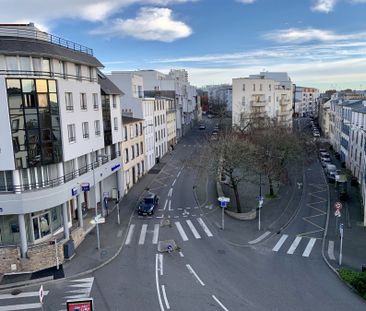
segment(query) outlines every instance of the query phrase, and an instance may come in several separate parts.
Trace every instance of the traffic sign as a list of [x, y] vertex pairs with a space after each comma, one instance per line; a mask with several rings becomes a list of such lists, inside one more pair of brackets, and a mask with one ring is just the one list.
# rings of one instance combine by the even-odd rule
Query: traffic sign
[[44, 295], [43, 285], [42, 284], [39, 290], [39, 300], [41, 304], [43, 303]]
[[226, 208], [227, 206], [227, 202], [225, 201], [220, 201], [220, 207], [222, 208]]
[[337, 217], [341, 217], [341, 213], [340, 210], [337, 209], [334, 214], [336, 218]]
[[341, 202], [336, 202], [334, 205], [337, 210], [341, 210], [343, 206]]
[[223, 201], [229, 203], [230, 202], [230, 198], [226, 197], [225, 197], [221, 196], [223, 197], [218, 197], [218, 201], [222, 202]]
[[81, 188], [83, 192], [87, 192], [90, 191], [90, 183], [81, 183]]
[[263, 201], [264, 199], [264, 197], [262, 196], [258, 196], [255, 198], [259, 201]]

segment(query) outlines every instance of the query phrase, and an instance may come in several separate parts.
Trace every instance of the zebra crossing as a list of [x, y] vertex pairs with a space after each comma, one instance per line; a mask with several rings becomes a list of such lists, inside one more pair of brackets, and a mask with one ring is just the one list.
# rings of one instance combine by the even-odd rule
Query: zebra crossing
[[[5, 311], [26, 310], [42, 310], [42, 305], [39, 300], [39, 291], [30, 291], [28, 292], [22, 292], [15, 294], [0, 294], [0, 311]], [[44, 291], [44, 296], [48, 295], [49, 291]]]
[[288, 234], [283, 234], [277, 241], [275, 245], [273, 246], [272, 251], [276, 253], [284, 253], [288, 255], [292, 255], [301, 254], [301, 256], [306, 258], [310, 257], [315, 246], [320, 245], [320, 240], [312, 237], [296, 236], [292, 241]]
[[[131, 224], [128, 231], [125, 243], [125, 245], [130, 245], [136, 242], [138, 246], [143, 246], [146, 242], [154, 244], [158, 243], [161, 225], [159, 224], [144, 223], [140, 225], [136, 224]], [[175, 228], [183, 242], [187, 241], [191, 238], [197, 239], [201, 239], [206, 236], [209, 237], [214, 237], [211, 231], [205, 223], [202, 218], [196, 218], [192, 219], [186, 219], [181, 222], [176, 220], [173, 224], [174, 229]]]

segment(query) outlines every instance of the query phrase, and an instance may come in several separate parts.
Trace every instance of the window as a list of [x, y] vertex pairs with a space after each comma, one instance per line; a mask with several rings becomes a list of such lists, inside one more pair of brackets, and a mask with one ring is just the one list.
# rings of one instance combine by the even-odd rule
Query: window
[[67, 125], [68, 132], [68, 136], [69, 142], [75, 142], [76, 140], [75, 124], [71, 124]]
[[142, 86], [138, 86], [138, 97], [141, 98], [143, 97]]
[[66, 92], [65, 94], [65, 98], [66, 110], [68, 111], [72, 111], [74, 110], [73, 101], [72, 93], [70, 92]]
[[75, 75], [77, 80], [81, 80], [81, 65], [75, 64]]
[[33, 70], [35, 73], [35, 75], [39, 75], [40, 74], [42, 70], [42, 66], [41, 59], [39, 58], [32, 58]]
[[50, 71], [50, 59], [45, 58], [43, 59], [42, 60], [42, 72], [45, 73], [50, 73], [51, 69]]
[[245, 91], [245, 84], [243, 84], [242, 90]]
[[31, 72], [31, 61], [30, 57], [19, 57], [20, 69], [20, 70], [24, 72], [23, 73], [27, 74], [27, 73]]
[[260, 84], [260, 91], [262, 91], [262, 84]]
[[253, 91], [256, 91], [256, 88], [254, 83], [253, 86]]
[[112, 97], [112, 104], [113, 108], [116, 108], [117, 106], [117, 97], [115, 95], [111, 95]]
[[268, 96], [268, 102], [271, 102], [271, 96]]
[[138, 157], [140, 153], [139, 150], [139, 145], [140, 144], [136, 143], [136, 153], [137, 157]]
[[96, 136], [100, 136], [101, 132], [100, 127], [100, 120], [95, 120], [94, 122], [95, 134]]
[[130, 138], [133, 138], [134, 136], [133, 126], [131, 124], [130, 129]]
[[116, 117], [114, 117], [113, 121], [114, 125], [114, 129], [115, 131], [118, 130], [118, 118]]
[[88, 122], [83, 122], [82, 124], [82, 128], [83, 138], [88, 139], [89, 137], [89, 127]]
[[125, 151], [125, 163], [128, 163], [129, 161], [129, 155], [128, 148], [126, 148]]
[[134, 159], [135, 158], [135, 154], [134, 145], [132, 145], [131, 148], [131, 159]]
[[124, 129], [124, 140], [127, 141], [128, 137], [128, 133], [127, 126], [125, 126]]
[[242, 105], [245, 106], [245, 97], [243, 95], [242, 100]]
[[89, 77], [90, 81], [93, 81], [94, 77], [94, 71], [93, 67], [89, 67]]
[[143, 126], [141, 122], [140, 125], [140, 135], [143, 135]]
[[140, 143], [140, 149], [142, 155], [144, 153], [143, 148], [143, 142]]
[[138, 124], [135, 124], [135, 136], [137, 137], [139, 135], [138, 132]]
[[94, 110], [97, 110], [99, 106], [98, 101], [98, 95], [97, 93], [93, 93], [93, 106]]
[[18, 69], [17, 57], [15, 56], [7, 56], [5, 57], [6, 63], [6, 67], [8, 71], [17, 71]]
[[80, 96], [80, 104], [81, 110], [87, 110], [87, 102], [86, 93], [81, 93]]

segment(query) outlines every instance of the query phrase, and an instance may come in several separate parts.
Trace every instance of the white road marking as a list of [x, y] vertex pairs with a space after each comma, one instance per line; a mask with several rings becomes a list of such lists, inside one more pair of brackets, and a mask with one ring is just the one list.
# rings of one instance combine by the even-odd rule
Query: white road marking
[[179, 177], [181, 173], [181, 171], [179, 171], [177, 175], [177, 177]]
[[164, 206], [163, 210], [165, 210], [168, 202], [168, 200], [166, 200]]
[[157, 290], [158, 299], [161, 311], [165, 311], [162, 301], [160, 291], [159, 281], [158, 272], [158, 254], [156, 254], [155, 269], [156, 288]]
[[281, 247], [288, 237], [289, 236], [285, 234], [283, 235], [282, 235], [280, 239], [277, 243], [272, 250], [273, 251], [277, 252]]
[[143, 224], [142, 227], [140, 234], [139, 240], [138, 244], [141, 245], [143, 245], [144, 244], [147, 230], [147, 224]]
[[300, 242], [302, 238], [303, 237], [298, 237], [300, 236], [296, 237], [294, 241], [290, 247], [287, 252], [287, 254], [294, 254], [294, 253]]
[[306, 247], [302, 255], [304, 257], [309, 257], [314, 245], [315, 245], [316, 241], [316, 239], [315, 238], [311, 238]]
[[23, 310], [36, 309], [40, 309], [42, 308], [42, 304], [40, 303], [33, 303], [29, 304], [21, 304], [4, 306], [0, 306], [0, 311], [10, 311]]
[[128, 245], [130, 244], [133, 234], [135, 226], [134, 224], [131, 224], [128, 232], [125, 244]]
[[172, 184], [172, 186], [174, 186], [176, 182], [176, 180], [175, 178]]
[[191, 221], [192, 220], [186, 220], [186, 222], [191, 230], [193, 234], [196, 239], [201, 239], [201, 237], [197, 230], [196, 229]]
[[183, 241], [187, 241], [188, 239], [188, 238], [184, 230], [183, 229], [182, 224], [181, 226], [180, 222], [175, 222], [176, 228], [177, 226], [178, 231], [180, 234], [183, 240]]
[[159, 254], [159, 265], [160, 275], [163, 276], [163, 255], [161, 254]]
[[328, 246], [328, 257], [332, 260], [336, 260], [334, 253], [334, 241], [329, 241]]
[[158, 216], [154, 217], [157, 219], [161, 219], [164, 218], [164, 214], [160, 215], [162, 216]]
[[171, 207], [171, 200], [169, 200], [168, 209], [169, 211], [173, 211]]
[[202, 286], [206, 286], [205, 285], [202, 281], [197, 274], [189, 264], [186, 264], [186, 266], [189, 271], [193, 276], [194, 274], [194, 276]]
[[170, 307], [167, 297], [165, 289], [165, 286], [164, 285], [160, 286], [162, 287], [162, 291], [165, 304], [167, 309], [170, 309]]
[[223, 310], [228, 311], [230, 311], [216, 298], [213, 294], [212, 297], [220, 306]]
[[159, 227], [160, 227], [159, 224], [155, 224], [154, 227], [153, 237], [152, 242], [153, 244], [157, 244], [158, 243]]
[[255, 244], [259, 242], [265, 238], [270, 234], [272, 233], [270, 231], [266, 231], [265, 233], [260, 236], [256, 239], [248, 242], [250, 244]]
[[[20, 298], [33, 297], [37, 297], [39, 296], [39, 292], [37, 291], [33, 291], [35, 292], [28, 292], [20, 293], [16, 295], [8, 294], [1, 294], [0, 296], [0, 300], [3, 299], [9, 299]], [[46, 295], [50, 292], [48, 291], [44, 291], [44, 295]]]
[[198, 218], [197, 220], [200, 225], [208, 237], [212, 237], [213, 235], [209, 229], [203, 221], [202, 218]]
[[180, 251], [179, 253], [180, 257], [184, 257], [184, 254]]
[[169, 192], [168, 193], [168, 197], [172, 197], [173, 189], [174, 188], [170, 188]]

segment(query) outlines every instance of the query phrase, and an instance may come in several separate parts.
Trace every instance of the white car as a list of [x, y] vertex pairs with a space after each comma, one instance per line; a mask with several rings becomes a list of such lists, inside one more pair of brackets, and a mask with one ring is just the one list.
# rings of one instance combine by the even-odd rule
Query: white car
[[313, 132], [313, 136], [316, 137], [320, 137], [320, 133], [318, 132]]

